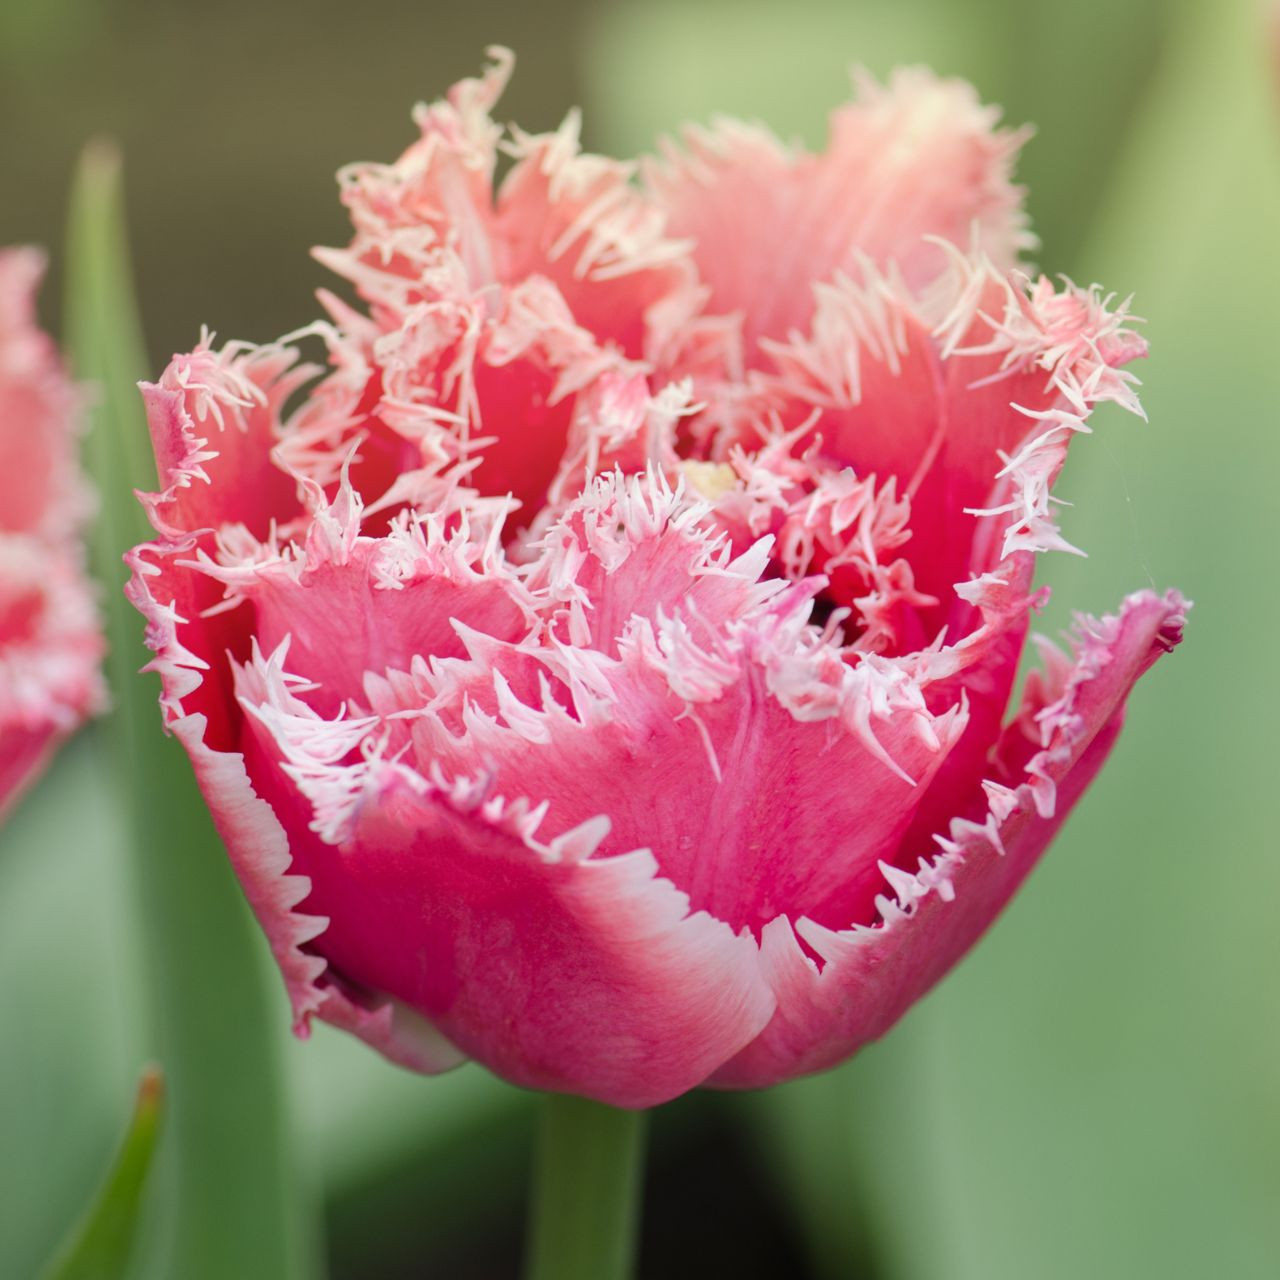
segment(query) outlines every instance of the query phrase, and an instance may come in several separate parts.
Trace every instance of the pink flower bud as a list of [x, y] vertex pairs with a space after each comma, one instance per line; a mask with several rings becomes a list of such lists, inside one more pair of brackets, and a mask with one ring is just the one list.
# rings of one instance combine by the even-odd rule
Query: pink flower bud
[[[1071, 655], [1052, 650], [1010, 717], [1005, 714], [1033, 606], [1037, 554], [1063, 546], [1050, 493], [1069, 444], [1100, 401], [1138, 410], [1128, 362], [1146, 351], [1124, 306], [1098, 292], [1026, 277], [1015, 264], [1030, 240], [1011, 168], [1022, 135], [1002, 132], [968, 86], [915, 70], [859, 86], [819, 156], [786, 148], [762, 130], [730, 122], [690, 133], [633, 181], [632, 167], [579, 152], [575, 114], [553, 135], [503, 134], [489, 115], [512, 66], [501, 50], [490, 69], [416, 115], [420, 136], [394, 164], [352, 166], [340, 178], [356, 234], [348, 247], [316, 254], [356, 288], [362, 311], [324, 293], [326, 370], [300, 363], [294, 346], [200, 345], [145, 391], [163, 490], [145, 500], [158, 538], [132, 552], [131, 598], [147, 617], [167, 725], [180, 737], [285, 978], [300, 1033], [316, 1015], [353, 1031], [399, 1062], [430, 1073], [471, 1055], [516, 1083], [645, 1107], [699, 1085], [761, 1086], [832, 1065], [884, 1031], [973, 944], [1025, 877], [1110, 750], [1133, 681], [1181, 636], [1184, 601], [1142, 592], [1104, 620], [1081, 619]], [[515, 163], [495, 188], [499, 150]]]
[[99, 669], [103, 644], [78, 540], [88, 504], [76, 460], [76, 436], [80, 415], [80, 396], [67, 379], [51, 340], [35, 324], [35, 294], [44, 266], [40, 253], [30, 249], [0, 249], [0, 819], [42, 768], [59, 742], [103, 701]]

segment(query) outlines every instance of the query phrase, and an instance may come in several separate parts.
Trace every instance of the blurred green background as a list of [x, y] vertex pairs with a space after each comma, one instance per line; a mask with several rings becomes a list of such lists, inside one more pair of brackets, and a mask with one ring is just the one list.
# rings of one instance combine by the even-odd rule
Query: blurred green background
[[[982, 1280], [1082, 1277], [1274, 1277], [1280, 1264], [1280, 803], [1277, 798], [1280, 403], [1280, 61], [1258, 0], [1079, 0], [1070, 7], [1005, 0], [666, 0], [453, 6], [393, 0], [194, 4], [138, 0], [4, 0], [0, 10], [0, 242], [41, 242], [55, 255], [43, 312], [59, 330], [60, 254], [71, 171], [84, 140], [106, 132], [124, 145], [133, 254], [152, 369], [209, 325], [223, 335], [264, 341], [311, 319], [322, 274], [305, 250], [347, 236], [331, 174], [344, 161], [392, 158], [410, 138], [409, 107], [479, 67], [486, 43], [509, 43], [521, 59], [499, 116], [541, 130], [582, 104], [587, 146], [630, 155], [684, 120], [734, 111], [817, 144], [854, 61], [878, 71], [917, 60], [969, 78], [1015, 122], [1039, 126], [1021, 165], [1046, 269], [1136, 294], [1154, 353], [1142, 372], [1149, 426], [1108, 413], [1076, 448], [1064, 484], [1067, 533], [1091, 558], [1054, 557], [1044, 571], [1056, 594], [1044, 628], [1064, 626], [1072, 608], [1109, 609], [1131, 588], [1178, 585], [1197, 602], [1185, 646], [1141, 685], [1115, 757], [1013, 908], [967, 962], [886, 1039], [837, 1072], [755, 1096], [694, 1095], [656, 1115], [642, 1273]], [[123, 1121], [147, 1040], [144, 988], [164, 982], [139, 939], [129, 846], [100, 734], [75, 741], [0, 834], [0, 1277], [32, 1276], [97, 1182]], [[256, 959], [275, 1010], [296, 1184], [321, 1198], [294, 1271], [338, 1277], [508, 1277], [519, 1252], [530, 1100], [470, 1067], [433, 1082], [405, 1075], [327, 1028], [296, 1044], [262, 946]], [[222, 1017], [257, 996], [202, 957]], [[211, 1068], [202, 1084], [224, 1109], [261, 1083]]]

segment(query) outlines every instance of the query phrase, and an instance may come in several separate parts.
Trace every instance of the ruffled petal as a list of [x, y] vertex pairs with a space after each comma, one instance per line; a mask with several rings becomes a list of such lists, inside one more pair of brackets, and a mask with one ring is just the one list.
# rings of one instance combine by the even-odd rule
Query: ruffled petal
[[313, 367], [297, 364], [297, 352], [286, 346], [257, 347], [235, 342], [215, 351], [206, 336], [191, 354], [175, 356], [157, 384], [142, 384], [159, 476], [160, 492], [143, 498], [154, 528], [173, 539], [234, 523], [244, 525], [256, 538], [265, 539], [274, 523], [285, 523], [301, 514], [296, 478], [268, 460], [280, 436], [279, 413], [289, 395], [316, 373]]
[[[325, 960], [309, 946], [326, 927], [326, 919], [297, 909], [309, 893], [309, 881], [294, 870], [290, 839], [276, 815], [251, 784], [242, 754], [210, 746], [209, 718], [202, 712], [189, 713], [187, 705], [214, 706], [221, 722], [219, 737], [235, 737], [234, 718], [219, 690], [219, 675], [194, 649], [213, 650], [199, 619], [180, 613], [173, 584], [189, 584], [200, 575], [173, 570], [171, 558], [188, 548], [182, 542], [149, 544], [135, 549], [125, 558], [133, 571], [126, 593], [147, 620], [147, 642], [156, 655], [149, 667], [160, 675], [165, 727], [177, 736], [191, 758], [196, 777], [245, 895], [266, 935], [287, 987], [296, 1030], [305, 1036], [313, 1015], [356, 1033], [395, 1062], [431, 1074], [455, 1066], [463, 1056], [417, 1013], [328, 974]], [[219, 653], [215, 660], [222, 667], [226, 656]]]
[[813, 460], [812, 471], [849, 467], [859, 480], [891, 481], [910, 504], [908, 556], [913, 570], [912, 587], [939, 606], [921, 624], [929, 636], [945, 628], [952, 643], [969, 634], [980, 613], [973, 599], [953, 589], [994, 571], [1013, 554], [1071, 548], [1058, 531], [1050, 495], [1073, 435], [1086, 431], [1093, 407], [1110, 401], [1139, 414], [1134, 377], [1121, 366], [1147, 351], [1125, 304], [1091, 290], [999, 273], [986, 258], [951, 254], [952, 272], [920, 303], [867, 267], [857, 279], [841, 278], [817, 291], [818, 303], [810, 332], [765, 344], [774, 368], [752, 380], [758, 399], [721, 414], [730, 424], [715, 437], [711, 450], [719, 458], [755, 448], [769, 471], [780, 469], [769, 455], [779, 434], [796, 457]]
[[[468, 626], [500, 639], [517, 639], [529, 632], [534, 611], [531, 595], [503, 560], [496, 537], [475, 539], [464, 515], [455, 523], [438, 514], [422, 519], [404, 512], [381, 539], [360, 534], [362, 505], [345, 481], [333, 505], [318, 497], [305, 537], [284, 547], [265, 547], [252, 542], [220, 540], [213, 555], [202, 554], [181, 563], [225, 587], [225, 599], [205, 612], [243, 611], [227, 620], [268, 652], [288, 643], [296, 667], [308, 676], [307, 701], [327, 715], [362, 697], [366, 673], [408, 669], [417, 655], [460, 656], [464, 651], [457, 627]], [[244, 645], [233, 645], [233, 657], [244, 658]]]
[[[653, 316], [696, 287], [686, 244], [666, 237], [662, 208], [631, 184], [632, 165], [579, 151], [579, 115], [572, 111], [556, 133], [531, 136], [513, 128], [509, 141], [490, 116], [515, 63], [509, 50], [490, 49], [494, 61], [481, 80], [462, 80], [443, 101], [417, 110], [420, 138], [392, 165], [364, 164], [347, 167], [339, 177], [358, 235], [348, 251], [318, 250], [323, 261], [354, 281], [363, 296], [378, 307], [403, 314], [445, 252], [456, 256], [469, 289], [492, 296], [495, 286], [512, 289], [527, 281], [552, 286], [577, 324], [629, 358], [640, 359], [652, 345]], [[492, 179], [500, 150], [516, 161], [496, 191]]]
[[[338, 973], [355, 975], [361, 986], [388, 993], [425, 1014], [460, 1048], [506, 1078], [527, 1087], [579, 1093], [619, 1106], [650, 1107], [688, 1090], [756, 1034], [772, 1014], [773, 1001], [758, 971], [756, 943], [704, 912], [690, 912], [688, 897], [663, 878], [647, 849], [610, 857], [592, 856], [607, 821], [598, 819], [547, 843], [538, 837], [536, 813], [488, 793], [485, 779], [463, 780], [444, 792], [390, 765], [370, 771], [348, 843], [336, 847], [306, 836], [294, 837], [294, 857], [312, 882], [305, 908], [328, 915], [331, 924], [314, 944]], [[308, 814], [298, 809], [298, 792], [282, 773], [273, 796], [293, 831], [305, 831]]]
[[877, 900], [881, 919], [874, 926], [834, 932], [809, 920], [773, 922], [762, 940], [763, 960], [778, 999], [778, 1014], [763, 1034], [711, 1081], [725, 1087], [758, 1087], [830, 1066], [883, 1033], [974, 944], [1022, 882], [1108, 755], [1120, 730], [1125, 699], [1136, 680], [1180, 639], [1187, 603], [1174, 593], [1162, 598], [1146, 591], [1128, 598], [1118, 616], [1080, 622], [1074, 662], [1055, 660], [1043, 679], [1032, 683], [1020, 714], [1005, 732], [998, 754], [1003, 774], [983, 784], [987, 809], [983, 821], [956, 819], [933, 861], [921, 856], [916, 874], [886, 866], [888, 894]]
[[709, 310], [740, 315], [747, 362], [755, 365], [757, 343], [808, 326], [813, 307], [812, 286], [853, 270], [865, 259], [883, 270], [892, 264], [913, 291], [924, 289], [945, 267], [945, 253], [926, 236], [978, 247], [1005, 266], [1012, 266], [1020, 250], [1032, 245], [1020, 192], [1008, 179], [1024, 134], [996, 131], [997, 110], [981, 106], [969, 84], [939, 79], [921, 68], [898, 71], [886, 87], [859, 74], [856, 99], [832, 114], [828, 147], [819, 155], [784, 146], [762, 127], [721, 119], [708, 131], [692, 129], [645, 173], [651, 188], [669, 213], [671, 233], [693, 240], [697, 270], [710, 289]]
[[611, 823], [598, 809], [578, 825], [550, 834], [546, 806], [499, 794], [501, 768], [491, 761], [477, 775], [446, 776], [438, 761], [427, 779], [402, 757], [370, 742], [368, 721], [325, 720], [293, 695], [282, 651], [265, 659], [259, 654], [237, 674], [241, 700], [251, 717], [245, 755], [257, 786], [288, 829], [296, 867], [312, 884], [303, 907], [330, 919], [313, 945], [340, 975], [417, 1008], [464, 1050], [507, 1078], [530, 1087], [582, 1093], [620, 1106], [652, 1106], [692, 1087], [757, 1033], [772, 1014], [772, 1000], [759, 974], [755, 941], [705, 912], [691, 911], [689, 897], [665, 879], [647, 848], [606, 855], [601, 847]]
[[963, 727], [965, 713], [955, 706], [932, 714], [904, 671], [870, 656], [852, 662], [806, 618], [815, 585], [762, 578], [768, 543], [730, 562], [720, 539], [699, 521], [705, 511], [650, 478], [601, 477], [547, 536], [544, 560], [531, 568], [531, 585], [543, 584], [552, 643], [505, 644], [458, 629], [469, 649], [466, 662], [437, 661], [368, 688], [370, 707], [388, 737], [376, 753], [412, 761], [423, 775], [466, 776], [483, 760], [502, 793], [549, 807], [541, 829], [550, 839], [602, 812], [611, 823], [600, 852], [615, 856], [638, 846], [651, 848], [663, 875], [718, 919], [756, 931], [780, 912], [826, 916], [828, 901], [878, 880], [877, 860], [889, 856]]

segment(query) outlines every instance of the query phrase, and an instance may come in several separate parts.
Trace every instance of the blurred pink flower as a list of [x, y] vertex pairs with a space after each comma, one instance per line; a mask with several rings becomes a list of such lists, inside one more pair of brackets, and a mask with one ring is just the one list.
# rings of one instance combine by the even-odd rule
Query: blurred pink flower
[[42, 768], [60, 740], [103, 702], [99, 669], [103, 644], [90, 589], [85, 579], [79, 537], [88, 505], [75, 454], [81, 397], [68, 381], [51, 340], [35, 324], [35, 294], [44, 266], [42, 256], [33, 249], [0, 249], [0, 819]]
[[[1070, 657], [1046, 645], [1044, 667], [1005, 719], [1032, 607], [1036, 553], [1065, 544], [1053, 519], [1051, 485], [1096, 402], [1138, 409], [1126, 363], [1146, 350], [1111, 296], [1022, 275], [1016, 259], [1031, 242], [1011, 168], [1018, 145], [964, 84], [904, 71], [835, 112], [827, 151], [811, 156], [734, 121], [692, 132], [643, 170], [578, 152], [576, 114], [553, 135], [504, 134], [489, 116], [511, 66], [500, 51], [492, 68], [416, 116], [421, 136], [394, 165], [356, 165], [340, 174], [355, 239], [318, 257], [354, 285], [367, 313], [322, 292], [325, 377], [290, 346], [200, 345], [145, 391], [164, 490], [145, 499], [158, 539], [133, 551], [131, 597], [147, 618], [167, 723], [182, 741], [286, 981], [300, 1032], [315, 1015], [356, 1032], [401, 1064], [438, 1072], [469, 1054], [516, 1083], [643, 1107], [699, 1085], [760, 1086], [832, 1065], [887, 1029], [983, 932], [1031, 868], [1112, 747], [1131, 685], [1182, 633], [1181, 598], [1132, 595], [1113, 618], [1081, 619]], [[498, 153], [514, 163], [495, 191]]]

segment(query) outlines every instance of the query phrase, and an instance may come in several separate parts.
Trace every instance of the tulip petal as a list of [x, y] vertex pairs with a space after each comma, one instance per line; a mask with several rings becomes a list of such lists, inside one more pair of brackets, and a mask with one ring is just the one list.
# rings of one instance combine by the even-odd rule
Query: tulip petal
[[1006, 783], [988, 782], [985, 821], [955, 821], [932, 864], [923, 858], [917, 875], [890, 868], [885, 872], [894, 897], [881, 897], [879, 923], [836, 932], [806, 920], [772, 922], [762, 941], [763, 961], [778, 998], [778, 1014], [763, 1034], [712, 1078], [723, 1087], [757, 1087], [830, 1066], [886, 1030], [977, 941], [1024, 879], [1108, 755], [1120, 729], [1125, 698], [1138, 678], [1180, 639], [1186, 604], [1175, 592], [1163, 598], [1146, 591], [1128, 598], [1119, 616], [1081, 621], [1074, 664], [1059, 661], [1030, 690], [1021, 714], [1006, 731], [1001, 747], [1006, 766], [1017, 770]]
[[806, 620], [814, 585], [761, 578], [768, 542], [729, 562], [718, 539], [698, 522], [703, 509], [651, 480], [601, 477], [547, 534], [544, 560], [530, 578], [568, 606], [553, 624], [564, 644], [511, 646], [468, 637], [469, 663], [436, 663], [400, 694], [391, 688], [373, 701], [377, 714], [412, 725], [408, 740], [391, 737], [386, 752], [409, 748], [420, 772], [467, 775], [478, 759], [489, 762], [498, 790], [551, 806], [542, 829], [554, 835], [603, 811], [612, 825], [602, 852], [616, 855], [638, 846], [652, 848], [663, 874], [718, 919], [757, 931], [778, 912], [824, 914], [828, 900], [878, 879], [876, 862], [890, 854], [963, 728], [966, 714], [953, 704], [930, 712], [904, 669], [869, 656], [855, 663]]
[[811, 289], [866, 260], [883, 269], [892, 263], [912, 290], [925, 288], [945, 267], [945, 252], [924, 237], [935, 236], [959, 245], [975, 244], [998, 262], [1011, 267], [1021, 249], [1032, 246], [1019, 191], [1009, 180], [1013, 160], [1026, 134], [996, 131], [996, 110], [979, 105], [971, 86], [912, 68], [897, 72], [886, 87], [859, 74], [856, 100], [832, 113], [828, 147], [820, 156], [783, 146], [764, 128], [721, 118], [709, 131], [692, 129], [645, 173], [650, 187], [670, 213], [670, 233], [692, 239], [698, 273], [710, 289], [709, 309], [722, 313], [740, 313], [748, 365], [756, 365], [755, 350], [760, 338], [785, 338], [789, 331], [807, 327], [813, 311]]
[[[327, 913], [331, 923], [315, 944], [337, 973], [359, 972], [362, 986], [389, 993], [426, 1014], [458, 1047], [503, 1076], [526, 1087], [575, 1092], [628, 1108], [656, 1105], [693, 1087], [758, 1033], [773, 1013], [773, 999], [760, 975], [756, 942], [703, 912], [690, 913], [688, 897], [659, 875], [656, 861], [646, 849], [611, 857], [591, 857], [605, 822], [590, 823], [545, 844], [530, 829], [528, 806], [477, 801], [463, 786], [442, 793], [392, 773], [369, 781], [378, 793], [361, 805], [350, 843], [339, 848], [295, 834], [295, 855], [312, 883], [305, 909]], [[297, 809], [297, 793], [281, 774], [274, 802]], [[290, 813], [290, 831], [305, 830], [306, 813]]]
[[478, 775], [449, 777], [437, 766], [428, 779], [392, 755], [353, 756], [334, 735], [343, 722], [326, 722], [294, 695], [279, 654], [256, 657], [239, 672], [240, 699], [251, 713], [246, 758], [257, 789], [289, 832], [294, 865], [311, 883], [303, 908], [329, 918], [313, 945], [337, 974], [358, 975], [359, 987], [391, 995], [425, 1015], [459, 1047], [507, 1078], [530, 1087], [577, 1092], [623, 1106], [652, 1106], [692, 1087], [757, 1034], [772, 1014], [773, 1001], [759, 973], [756, 941], [703, 911], [691, 912], [689, 897], [665, 878], [647, 848], [606, 856], [601, 848], [611, 825], [598, 811], [569, 829], [544, 822], [546, 806], [503, 797], [495, 790], [500, 766], [491, 765]]
[[[239, 713], [231, 700], [230, 679], [219, 680], [228, 653], [248, 649], [243, 613], [200, 615], [218, 603], [221, 584], [181, 563], [196, 549], [197, 536], [180, 531], [191, 509], [183, 504], [193, 482], [201, 483], [199, 442], [180, 434], [190, 447], [186, 457], [161, 471], [169, 487], [143, 499], [168, 537], [133, 549], [125, 558], [132, 575], [125, 592], [147, 621], [147, 643], [156, 655], [147, 668], [160, 674], [163, 723], [183, 744], [248, 901], [266, 934], [288, 991], [296, 1029], [303, 1035], [315, 1015], [360, 1035], [391, 1059], [416, 1070], [434, 1074], [457, 1064], [461, 1055], [417, 1014], [385, 998], [375, 997], [326, 972], [325, 961], [308, 946], [325, 925], [323, 919], [296, 909], [308, 893], [308, 881], [293, 870], [289, 839], [273, 811], [254, 790], [240, 752], [224, 748], [237, 744]], [[149, 401], [153, 424], [173, 421], [176, 397], [167, 396]]]
[[316, 372], [311, 366], [296, 364], [297, 352], [285, 346], [256, 347], [235, 342], [216, 352], [206, 338], [190, 355], [174, 357], [158, 384], [142, 384], [161, 490], [143, 499], [156, 531], [174, 538], [233, 523], [244, 524], [257, 538], [265, 538], [273, 522], [284, 523], [301, 512], [294, 477], [267, 461], [279, 437], [279, 410], [289, 395]]

